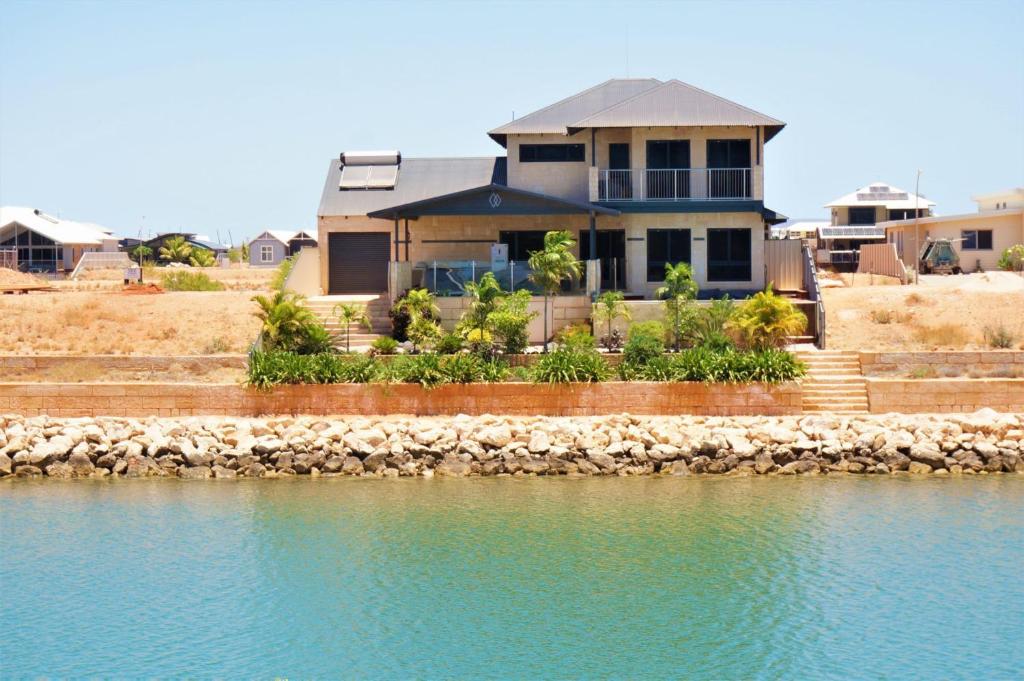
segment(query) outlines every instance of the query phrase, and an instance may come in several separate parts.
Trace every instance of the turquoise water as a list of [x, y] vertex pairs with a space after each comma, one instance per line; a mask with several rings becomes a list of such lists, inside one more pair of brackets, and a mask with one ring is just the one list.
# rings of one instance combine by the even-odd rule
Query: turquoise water
[[617, 479], [323, 480], [211, 482], [136, 481], [18, 482], [0, 485], [0, 677], [230, 677], [463, 678], [949, 678], [982, 679], [1020, 678], [1024, 659], [1024, 476], [940, 480], [850, 477], [803, 479]]

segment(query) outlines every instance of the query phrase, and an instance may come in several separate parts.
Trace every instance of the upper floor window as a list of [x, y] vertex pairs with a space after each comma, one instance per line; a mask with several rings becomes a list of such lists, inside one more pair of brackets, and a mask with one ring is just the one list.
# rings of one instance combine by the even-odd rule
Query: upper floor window
[[751, 145], [749, 139], [730, 139], [726, 140], [707, 140], [707, 168], [733, 168], [738, 169], [751, 167]]
[[963, 230], [961, 234], [963, 250], [993, 250], [993, 230]]
[[[896, 220], [911, 219], [915, 217], [915, 209], [890, 209], [888, 212], [888, 220]], [[923, 208], [916, 211], [919, 217], [925, 217], [928, 210]]]
[[876, 225], [875, 209], [874, 205], [867, 207], [849, 207], [849, 215], [848, 224], [852, 226], [857, 225]]
[[519, 149], [519, 162], [585, 162], [585, 144], [520, 144]]

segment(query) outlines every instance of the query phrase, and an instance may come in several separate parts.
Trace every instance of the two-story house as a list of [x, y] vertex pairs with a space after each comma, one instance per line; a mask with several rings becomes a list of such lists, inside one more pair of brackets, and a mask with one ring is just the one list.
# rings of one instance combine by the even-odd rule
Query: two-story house
[[578, 258], [588, 261], [586, 291], [611, 288], [648, 299], [662, 282], [666, 263], [690, 262], [702, 291], [738, 292], [759, 290], [766, 282], [764, 244], [770, 225], [782, 220], [764, 205], [765, 144], [781, 131], [785, 123], [677, 80], [613, 79], [491, 130], [488, 135], [507, 152], [504, 156], [465, 158], [404, 158], [397, 152], [347, 152], [330, 162], [318, 214], [321, 290], [327, 294], [378, 293], [412, 284], [445, 291], [489, 268], [503, 281], [523, 281], [530, 252], [540, 249], [545, 232], [564, 228], [578, 238]]

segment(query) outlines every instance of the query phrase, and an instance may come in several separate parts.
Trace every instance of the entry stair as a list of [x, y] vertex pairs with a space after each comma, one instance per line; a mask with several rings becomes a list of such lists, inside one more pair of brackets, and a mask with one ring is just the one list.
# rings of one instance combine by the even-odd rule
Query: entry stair
[[803, 381], [803, 412], [808, 413], [862, 414], [869, 412], [867, 381], [863, 376], [858, 352], [805, 350], [796, 352], [797, 357], [807, 366], [807, 374]]
[[321, 321], [332, 337], [335, 347], [343, 350], [345, 346], [345, 324], [337, 319], [334, 309], [338, 304], [364, 305], [370, 321], [370, 330], [358, 323], [349, 324], [351, 349], [369, 347], [377, 338], [390, 335], [392, 328], [389, 312], [390, 306], [386, 296], [374, 295], [331, 295], [306, 298], [305, 304]]

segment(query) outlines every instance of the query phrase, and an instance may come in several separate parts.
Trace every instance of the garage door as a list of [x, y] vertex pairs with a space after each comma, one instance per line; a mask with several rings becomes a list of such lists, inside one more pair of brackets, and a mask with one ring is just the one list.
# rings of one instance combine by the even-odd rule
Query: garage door
[[368, 293], [386, 293], [388, 286], [389, 234], [381, 232], [368, 232], [364, 233], [329, 233], [329, 294]]

